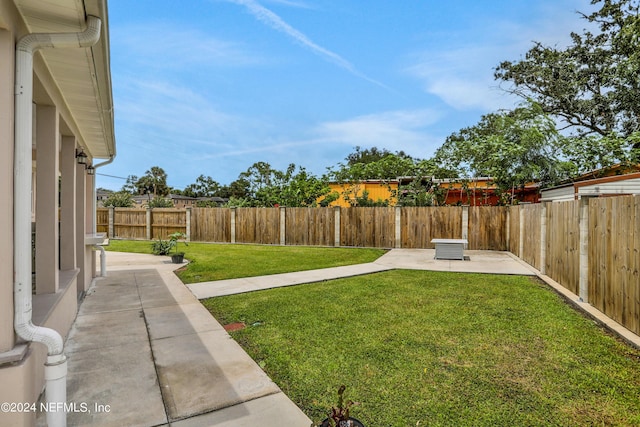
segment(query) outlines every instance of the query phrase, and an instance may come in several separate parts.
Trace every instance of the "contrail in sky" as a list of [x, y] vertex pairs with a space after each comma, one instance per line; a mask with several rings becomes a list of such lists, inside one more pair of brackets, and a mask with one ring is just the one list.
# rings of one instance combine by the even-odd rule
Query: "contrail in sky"
[[348, 71], [352, 74], [384, 88], [390, 89], [385, 85], [367, 76], [355, 68], [355, 66], [348, 61], [337, 54], [316, 44], [305, 35], [291, 26], [270, 10], [253, 0], [227, 0], [230, 2], [246, 7], [256, 18], [278, 31], [282, 32], [309, 49], [318, 55]]

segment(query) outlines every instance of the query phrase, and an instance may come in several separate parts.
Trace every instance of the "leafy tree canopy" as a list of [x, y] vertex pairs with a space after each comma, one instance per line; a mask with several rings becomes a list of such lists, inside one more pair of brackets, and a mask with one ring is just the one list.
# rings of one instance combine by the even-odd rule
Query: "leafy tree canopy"
[[562, 163], [557, 159], [556, 152], [563, 140], [556, 129], [553, 121], [538, 104], [528, 103], [514, 110], [488, 114], [482, 117], [479, 123], [449, 136], [444, 143], [436, 152], [433, 160], [445, 168], [456, 172], [454, 176], [465, 177], [482, 176], [493, 177], [497, 185], [504, 188], [523, 186], [526, 182], [538, 180], [547, 183], [555, 182], [566, 176], [562, 169]]
[[167, 173], [160, 167], [154, 166], [145, 172], [145, 175], [140, 178], [136, 184], [139, 194], [152, 194], [154, 198], [156, 197], [168, 195], [170, 190], [167, 184]]
[[581, 14], [584, 19], [600, 31], [594, 32], [583, 30], [581, 34], [571, 32], [571, 44], [564, 49], [546, 46], [538, 42], [526, 53], [524, 59], [517, 61], [504, 61], [495, 69], [495, 78], [513, 84], [508, 90], [524, 98], [531, 98], [541, 106], [544, 112], [561, 118], [567, 128], [571, 129], [573, 134], [580, 136], [596, 134], [606, 137], [627, 137], [640, 130], [640, 104], [638, 96], [640, 89], [640, 20], [638, 0], [592, 0], [591, 4], [601, 6], [599, 10], [589, 15]]
[[220, 191], [221, 187], [219, 183], [209, 176], [199, 175], [196, 179], [195, 183], [189, 185], [181, 192], [185, 196], [197, 198], [200, 197], [211, 197], [218, 196]]
[[133, 175], [128, 175], [126, 182], [121, 191], [125, 191], [131, 194], [143, 195], [147, 194], [151, 199], [151, 196], [155, 197], [168, 195], [170, 190], [167, 184], [167, 173], [160, 167], [154, 166], [147, 170], [144, 176], [140, 177]]
[[[338, 164], [336, 169], [328, 168], [328, 179], [339, 182], [351, 182], [374, 179], [385, 180], [390, 180], [405, 176], [411, 176], [415, 175], [418, 169], [425, 169], [427, 162], [419, 159], [415, 159], [402, 151], [394, 153], [392, 153], [385, 149], [381, 150], [375, 147], [363, 150], [359, 147], [355, 147], [355, 152], [350, 154], [345, 158], [346, 162]], [[435, 167], [430, 172], [435, 171]]]
[[389, 155], [397, 156], [398, 157], [411, 159], [411, 157], [402, 151], [394, 153], [391, 152], [386, 149], [379, 149], [376, 147], [366, 149], [362, 149], [360, 146], [356, 146], [354, 152], [349, 154], [345, 159], [347, 161], [347, 165], [355, 165], [360, 163], [365, 164], [376, 162], [381, 160]]
[[279, 205], [293, 207], [315, 206], [317, 198], [328, 193], [329, 188], [325, 181], [309, 173], [303, 168], [297, 168], [295, 164], [290, 164], [284, 172], [271, 167], [267, 162], [256, 162], [248, 170], [240, 174], [239, 180], [246, 184], [246, 194], [245, 199], [250, 199], [255, 206], [270, 206]]
[[103, 202], [104, 207], [133, 207], [133, 201], [130, 193], [126, 191], [121, 191], [119, 192], [114, 192], [109, 195]]
[[147, 204], [151, 208], [168, 208], [175, 207], [173, 203], [170, 199], [162, 197], [156, 196]]

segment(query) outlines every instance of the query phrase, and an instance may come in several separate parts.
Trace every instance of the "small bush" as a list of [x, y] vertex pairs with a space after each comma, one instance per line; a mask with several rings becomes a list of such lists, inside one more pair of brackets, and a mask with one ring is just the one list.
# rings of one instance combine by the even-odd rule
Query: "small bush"
[[153, 254], [158, 255], [168, 255], [175, 244], [173, 241], [159, 239], [156, 241], [152, 242], [151, 246]]

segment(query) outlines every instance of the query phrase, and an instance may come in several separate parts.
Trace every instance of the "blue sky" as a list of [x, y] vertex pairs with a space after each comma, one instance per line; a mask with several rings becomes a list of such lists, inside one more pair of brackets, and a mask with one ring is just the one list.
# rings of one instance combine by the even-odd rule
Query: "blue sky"
[[521, 58], [535, 41], [562, 47], [568, 43], [570, 31], [581, 31], [587, 24], [576, 12], [594, 10], [587, 0], [447, 0], [186, 0], [109, 0], [112, 82], [115, 107], [117, 155], [115, 162], [98, 170], [97, 186], [118, 190], [125, 180], [105, 176], [143, 175], [152, 166], [161, 166], [168, 174], [168, 185], [182, 189], [202, 174], [227, 185], [258, 160], [283, 170], [292, 162], [319, 176], [342, 160], [357, 146], [402, 150], [415, 157], [429, 158], [451, 133], [477, 123], [481, 115], [504, 108], [511, 109], [520, 101], [504, 93], [493, 78], [493, 70], [501, 61]]

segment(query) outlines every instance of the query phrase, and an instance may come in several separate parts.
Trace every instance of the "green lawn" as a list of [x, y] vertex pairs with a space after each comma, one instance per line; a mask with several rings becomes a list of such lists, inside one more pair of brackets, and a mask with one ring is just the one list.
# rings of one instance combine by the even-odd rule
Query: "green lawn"
[[[379, 249], [332, 248], [293, 246], [241, 245], [197, 243], [190, 243], [187, 247], [180, 241], [178, 250], [185, 252], [185, 258], [191, 261], [187, 267], [176, 272], [184, 283], [192, 283], [282, 273], [340, 266], [371, 262], [383, 255], [386, 251]], [[152, 254], [150, 241], [116, 240], [112, 239], [106, 249], [114, 251]]]
[[371, 275], [205, 300], [204, 304], [223, 324], [242, 321], [250, 326], [232, 335], [296, 404], [315, 421], [320, 421], [334, 401], [337, 388], [342, 384], [347, 385], [347, 397], [361, 402], [351, 413], [368, 427], [411, 426], [535, 426], [640, 425], [640, 352], [618, 341], [563, 302], [557, 295], [535, 279], [524, 277], [395, 270]]

